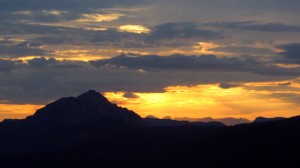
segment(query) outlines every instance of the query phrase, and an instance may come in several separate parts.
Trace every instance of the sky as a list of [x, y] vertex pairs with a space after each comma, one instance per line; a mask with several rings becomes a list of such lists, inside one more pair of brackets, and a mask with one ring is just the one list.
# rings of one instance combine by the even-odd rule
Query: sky
[[296, 0], [156, 0], [28, 0], [0, 0], [0, 121], [6, 118], [23, 118], [34, 113], [39, 108], [61, 97], [75, 96], [92, 89], [103, 93], [110, 101], [133, 110], [143, 117], [153, 115], [162, 118], [168, 116], [198, 118], [208, 117], [221, 118], [229, 117], [253, 119], [258, 116], [271, 117], [281, 116], [286, 117], [300, 115], [300, 1]]

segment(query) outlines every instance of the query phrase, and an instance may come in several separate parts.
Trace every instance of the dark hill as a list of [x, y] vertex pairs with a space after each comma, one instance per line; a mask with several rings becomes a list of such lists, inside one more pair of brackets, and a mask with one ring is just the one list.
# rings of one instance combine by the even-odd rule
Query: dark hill
[[252, 122], [255, 123], [262, 123], [267, 122], [278, 121], [280, 120], [287, 119], [282, 117], [268, 118], [262, 117], [258, 117]]

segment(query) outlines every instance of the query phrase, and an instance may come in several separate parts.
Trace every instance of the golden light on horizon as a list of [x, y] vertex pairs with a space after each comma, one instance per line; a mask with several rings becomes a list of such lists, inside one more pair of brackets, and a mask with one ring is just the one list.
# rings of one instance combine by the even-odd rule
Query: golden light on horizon
[[[299, 88], [299, 84], [293, 83], [288, 86], [279, 86], [282, 87], [287, 87], [291, 90], [286, 91], [261, 89], [261, 87], [275, 87], [288, 81], [280, 81], [278, 82], [268, 82], [246, 83], [239, 86], [226, 89], [221, 88], [218, 84], [211, 84], [191, 86], [173, 86], [165, 88], [165, 92], [159, 93], [131, 93], [126, 96], [126, 92], [105, 92], [104, 94], [111, 102], [134, 111], [143, 117], [150, 115], [153, 115], [159, 118], [170, 116], [174, 118], [180, 118], [184, 117], [193, 118], [202, 118], [206, 117], [219, 118], [225, 118], [229, 117], [238, 118], [246, 118], [252, 120], [259, 116], [268, 117], [290, 117], [299, 115], [300, 106], [296, 103], [291, 102], [285, 97], [274, 97], [273, 94], [293, 94], [300, 95]], [[30, 104], [23, 105], [19, 104], [5, 104], [8, 102], [2, 101], [0, 107], [1, 116], [0, 121], [6, 118], [19, 119], [34, 114], [35, 111], [43, 106]]]
[[119, 27], [119, 31], [123, 32], [127, 32], [140, 34], [145, 33], [150, 33], [150, 29], [147, 28], [147, 27], [140, 25], [123, 25]]
[[30, 115], [34, 114], [35, 111], [40, 108], [44, 106], [45, 105], [24, 104], [26, 105], [20, 104], [0, 104], [0, 113], [1, 111], [0, 120], [1, 121], [4, 119], [22, 119]]
[[108, 99], [120, 105], [133, 110], [143, 117], [150, 115], [153, 115], [157, 117], [162, 118], [166, 116], [177, 117], [202, 118], [206, 117], [221, 118], [231, 117], [238, 118], [247, 118], [252, 120], [259, 116], [270, 117], [275, 117], [279, 116], [288, 117], [299, 115], [298, 110], [300, 107], [297, 105], [280, 98], [271, 98], [272, 92], [247, 90], [245, 87], [238, 87], [227, 89], [222, 89], [216, 83], [211, 85], [201, 85], [189, 87], [185, 86], [174, 86], [165, 88], [166, 92], [162, 93], [134, 93], [138, 98], [127, 98], [123, 96], [125, 92], [108, 92], [104, 94]]

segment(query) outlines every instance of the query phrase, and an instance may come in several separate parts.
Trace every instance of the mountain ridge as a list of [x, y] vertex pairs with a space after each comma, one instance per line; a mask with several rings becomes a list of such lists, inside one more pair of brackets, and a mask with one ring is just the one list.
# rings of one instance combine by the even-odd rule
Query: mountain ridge
[[243, 124], [251, 123], [251, 121], [247, 119], [243, 118], [234, 118], [230, 117], [226, 118], [214, 118], [210, 117], [200, 118], [195, 118], [181, 117], [177, 117], [173, 119], [175, 120], [182, 121], [199, 122], [220, 122], [226, 125], [227, 126], [232, 126], [236, 125]]
[[271, 122], [283, 120], [288, 118], [280, 117], [269, 118], [263, 117], [258, 117], [251, 123], [260, 123]]

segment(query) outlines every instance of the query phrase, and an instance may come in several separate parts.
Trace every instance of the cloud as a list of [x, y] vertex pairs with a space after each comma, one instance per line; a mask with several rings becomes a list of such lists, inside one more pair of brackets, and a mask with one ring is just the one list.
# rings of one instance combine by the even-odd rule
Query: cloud
[[139, 98], [139, 96], [131, 92], [127, 92], [125, 93], [124, 93], [123, 97], [128, 98]]
[[273, 93], [271, 96], [275, 98], [279, 98], [285, 100], [286, 102], [290, 102], [298, 105], [300, 100], [300, 95], [297, 93]]
[[299, 64], [300, 62], [300, 43], [291, 43], [293, 44], [290, 44], [280, 45], [276, 47], [280, 49], [283, 50], [283, 51], [278, 54], [280, 54], [284, 57], [282, 58], [277, 59], [278, 62], [293, 64]]
[[41, 35], [58, 34], [68, 31], [68, 30], [71, 31], [72, 29], [67, 27], [55, 26], [50, 26], [38, 24], [32, 24], [14, 23], [6, 23], [1, 25], [0, 34], [9, 36], [13, 34], [14, 35], [26, 35], [31, 34], [35, 35], [37, 34]]
[[228, 89], [236, 87], [240, 86], [239, 85], [227, 83], [222, 83], [218, 85], [220, 86], [219, 87], [223, 89]]
[[97, 1], [97, 0], [86, 1], [84, 0], [55, 0], [51, 1], [45, 0], [27, 0], [26, 2], [21, 0], [13, 0], [9, 1], [5, 0], [0, 0], [0, 13], [3, 17], [0, 22], [7, 23], [31, 23], [35, 24], [48, 23], [56, 23], [61, 24], [70, 21], [69, 25], [75, 25], [75, 23], [88, 23], [104, 21], [112, 21], [116, 20], [125, 14], [115, 12], [111, 9], [124, 7], [135, 7], [140, 5], [145, 4], [146, 1], [142, 0], [126, 0], [122, 1], [112, 0], [108, 1], [102, 0]]
[[104, 31], [99, 31], [92, 36], [90, 42], [108, 46], [111, 47], [134, 48], [155, 48], [170, 47], [175, 48], [194, 45], [194, 43], [201, 41], [207, 41], [219, 39], [223, 39], [221, 33], [203, 29], [200, 28], [197, 23], [165, 23], [167, 24], [157, 25], [149, 28], [143, 27], [139, 25], [127, 25], [126, 29], [127, 28], [132, 28], [129, 30], [120, 32], [118, 29], [111, 28]]
[[119, 27], [119, 31], [124, 32], [139, 33], [137, 34], [145, 33], [149, 33], [150, 31], [148, 28], [141, 25], [123, 25]]
[[55, 64], [57, 63], [57, 60], [53, 58], [45, 59], [47, 58], [41, 57], [40, 58], [36, 58], [29, 60], [28, 61], [29, 65], [33, 67], [42, 67]]
[[251, 21], [246, 21], [242, 22], [220, 22], [208, 23], [205, 25], [219, 27], [230, 29], [235, 29], [251, 31], [273, 32], [300, 32], [300, 26], [289, 25], [281, 23], [266, 23], [262, 24]]
[[111, 14], [101, 14], [95, 13], [93, 14], [82, 14], [82, 18], [76, 21], [81, 22], [102, 22], [113, 21], [118, 19], [123, 16], [125, 15], [113, 13]]
[[110, 59], [95, 61], [89, 61], [93, 66], [97, 67], [105, 65], [114, 65], [122, 67], [133, 68], [133, 69], [154, 70], [191, 71], [214, 72], [246, 72], [260, 75], [269, 76], [295, 76], [299, 75], [298, 69], [286, 69], [282, 68], [272, 65], [266, 65], [252, 58], [248, 57], [225, 57], [219, 58], [214, 55], [191, 56], [179, 55], [164, 56], [150, 55], [146, 56], [134, 55], [126, 55], [124, 54]]
[[4, 60], [0, 59], [0, 73], [1, 71], [4, 72], [8, 72], [14, 69], [15, 65], [15, 62], [8, 60]]
[[5, 57], [16, 58], [24, 56], [42, 56], [47, 54], [47, 51], [38, 47], [33, 45], [32, 47], [29, 42], [25, 42], [17, 43], [17, 44], [7, 41], [2, 41], [0, 45], [0, 57]]
[[[184, 3], [191, 5], [189, 6], [191, 6], [203, 8], [207, 8], [212, 9], [210, 8], [222, 10], [220, 9], [235, 10], [241, 9], [243, 10], [248, 9], [252, 10], [259, 9], [269, 10], [273, 9], [277, 10], [279, 9], [284, 10], [291, 10], [300, 9], [299, 5], [300, 5], [299, 1], [295, 0], [287, 0], [284, 2], [281, 0], [229, 0], [225, 1], [213, 0], [184, 0], [186, 1], [179, 0], [175, 0], [171, 2], [174, 4], [180, 5], [181, 8]], [[160, 0], [158, 1], [165, 2], [170, 2], [167, 0]], [[217, 12], [219, 11], [215, 11], [213, 12]]]
[[275, 53], [270, 49], [268, 48], [257, 48], [253, 47], [239, 46], [227, 46], [225, 47], [218, 47], [210, 49], [210, 51], [221, 52], [235, 53], [245, 55], [270, 55]]
[[[67, 95], [76, 95], [91, 89], [98, 90], [102, 92], [126, 92], [130, 93], [141, 92], [165, 92], [164, 88], [171, 86], [187, 86], [203, 84], [230, 83], [256, 82], [267, 81], [277, 81], [290, 80], [296, 77], [282, 69], [278, 69], [274, 71], [262, 65], [258, 65], [265, 68], [257, 71], [255, 66], [251, 68], [248, 62], [248, 70], [240, 69], [247, 65], [241, 61], [231, 60], [233, 67], [231, 68], [222, 62], [224, 58], [219, 58], [212, 56], [204, 56], [200, 58], [193, 56], [171, 56], [167, 57], [157, 56], [136, 56], [131, 58], [131, 56], [121, 56], [104, 62], [94, 61], [94, 67], [92, 64], [80, 61], [62, 61], [44, 58], [39, 58], [28, 60], [28, 63], [24, 62], [13, 62], [1, 60], [1, 71], [10, 73], [0, 73], [1, 82], [0, 83], [0, 100], [4, 100], [13, 104], [44, 104]], [[120, 62], [116, 65], [111, 63], [116, 59], [120, 59], [126, 62]], [[127, 93], [126, 97], [133, 97], [135, 96]], [[225, 58], [226, 62], [230, 62], [230, 58]], [[281, 75], [276, 75], [277, 71], [280, 71]], [[265, 71], [270, 72], [266, 75]]]
[[181, 39], [193, 39], [197, 38], [204, 39], [214, 39], [221, 38], [220, 34], [217, 33], [210, 30], [201, 29], [199, 25], [197, 23], [193, 22], [184, 22], [180, 23], [167, 23], [159, 25], [158, 25], [154, 27], [150, 36], [151, 39], [172, 39], [176, 38]]
[[91, 9], [108, 8], [122, 6], [135, 5], [140, 4], [146, 2], [142, 0], [123, 0], [125, 1], [112, 0], [108, 1], [104, 0], [92, 0], [87, 2], [86, 0], [54, 0], [50, 1], [46, 0], [30, 0], [26, 1], [20, 0], [0, 0], [0, 10], [3, 11], [14, 11], [35, 10], [76, 10]]
[[289, 86], [293, 83], [289, 82], [285, 82], [287, 83], [283, 83], [277, 84], [280, 86]]

